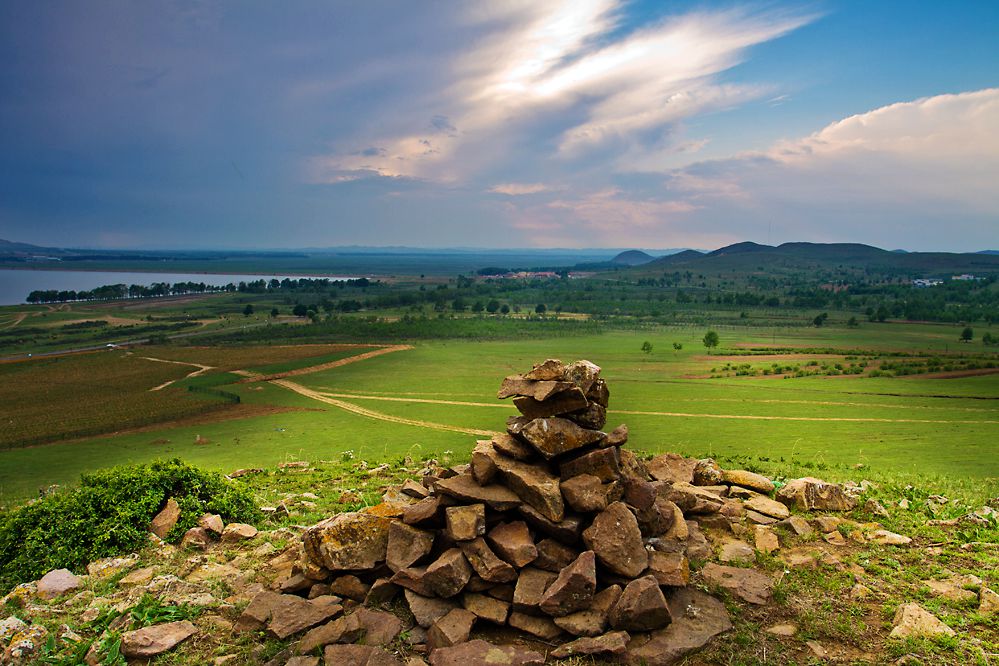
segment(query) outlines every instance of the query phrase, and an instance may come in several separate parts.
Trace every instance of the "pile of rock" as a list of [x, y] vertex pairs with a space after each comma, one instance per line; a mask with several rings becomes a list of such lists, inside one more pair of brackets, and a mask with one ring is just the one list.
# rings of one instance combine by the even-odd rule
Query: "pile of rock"
[[[364, 634], [366, 651], [395, 639], [402, 627], [391, 614], [365, 609], [330, 621], [328, 599], [370, 606], [403, 597], [417, 625], [406, 635], [427, 648], [431, 664], [479, 663], [492, 644], [468, 639], [473, 627], [508, 626], [556, 647], [549, 656], [594, 655], [650, 664], [670, 663], [732, 627], [722, 602], [690, 586], [689, 558], [706, 559], [713, 554], [697, 522], [743, 523], [747, 515], [763, 526], [789, 518], [788, 507], [766, 495], [775, 491], [770, 479], [749, 472], [721, 470], [712, 460], [696, 461], [665, 453], [647, 464], [625, 448], [629, 430], [623, 425], [605, 433], [609, 391], [598, 366], [584, 360], [569, 364], [547, 359], [525, 374], [504, 378], [497, 397], [512, 399], [521, 415], [509, 418], [506, 432], [476, 443], [469, 465], [427, 469], [420, 482], [409, 480], [382, 503], [366, 510], [341, 514], [312, 526], [303, 535], [303, 556], [279, 587], [284, 594], [264, 593], [247, 609], [242, 627], [288, 637], [288, 626], [268, 618], [288, 617], [282, 606], [302, 605], [297, 632], [315, 625], [298, 643], [297, 652], [305, 655], [325, 646], [327, 663], [342, 661], [358, 635]], [[770, 594], [771, 580], [759, 571], [710, 564], [702, 575], [751, 603], [765, 603]], [[836, 485], [806, 482], [781, 489], [780, 500], [810, 508], [832, 498], [849, 502]], [[513, 663], [535, 663], [522, 653]], [[305, 599], [287, 600], [288, 593]]]

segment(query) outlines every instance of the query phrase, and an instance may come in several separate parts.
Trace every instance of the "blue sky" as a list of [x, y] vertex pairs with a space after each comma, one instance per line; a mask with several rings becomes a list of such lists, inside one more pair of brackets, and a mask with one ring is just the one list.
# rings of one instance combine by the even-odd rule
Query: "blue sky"
[[612, 0], [454, 2], [178, 2], [101, 2], [1, 3], [0, 18], [0, 238], [55, 245], [162, 248], [369, 245], [517, 247], [716, 247], [741, 240], [863, 242], [890, 248], [967, 251], [999, 246], [999, 2], [626, 2]]

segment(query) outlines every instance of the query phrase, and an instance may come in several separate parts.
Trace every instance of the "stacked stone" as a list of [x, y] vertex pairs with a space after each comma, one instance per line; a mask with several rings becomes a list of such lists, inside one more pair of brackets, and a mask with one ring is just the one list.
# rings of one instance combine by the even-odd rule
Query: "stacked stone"
[[[804, 520], [791, 516], [786, 504], [801, 509], [843, 509], [836, 503], [850, 503], [838, 486], [807, 478], [786, 485], [773, 500], [774, 483], [749, 471], [721, 469], [713, 460], [693, 460], [665, 453], [645, 463], [626, 448], [628, 429], [623, 424], [605, 433], [609, 391], [598, 366], [585, 360], [567, 364], [550, 358], [524, 374], [504, 378], [497, 397], [511, 399], [521, 415], [509, 418], [505, 432], [477, 442], [468, 465], [426, 469], [421, 481], [409, 480], [373, 508], [334, 516], [305, 530], [303, 555], [279, 589], [325, 604], [318, 611], [310, 606], [296, 630], [308, 628], [330, 603], [377, 605], [402, 595], [416, 622], [409, 639], [426, 645], [431, 664], [479, 663], [493, 647], [482, 641], [468, 641], [473, 625], [506, 625], [541, 640], [560, 644], [549, 656], [593, 655], [652, 665], [671, 663], [732, 626], [722, 602], [690, 586], [689, 558], [709, 560], [714, 554], [701, 528], [721, 534], [720, 560], [753, 559], [754, 549], [736, 537], [750, 534], [755, 524], [756, 549], [770, 552], [779, 545], [769, 525], [780, 524], [797, 531]], [[308, 631], [297, 644], [300, 655], [325, 646], [327, 663], [340, 663], [359, 635], [365, 635], [366, 649], [393, 641], [402, 627], [390, 614], [363, 609]], [[710, 563], [699, 571], [701, 579], [755, 605], [769, 601], [772, 583], [762, 571]], [[273, 629], [262, 618], [288, 615], [274, 610], [282, 595], [264, 593], [246, 611], [248, 627]], [[542, 663], [535, 652], [508, 663]]]

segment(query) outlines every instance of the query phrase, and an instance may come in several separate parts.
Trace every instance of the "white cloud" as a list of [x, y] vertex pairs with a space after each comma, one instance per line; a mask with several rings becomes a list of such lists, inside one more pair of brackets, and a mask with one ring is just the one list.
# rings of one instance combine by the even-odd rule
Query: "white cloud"
[[[614, 168], [623, 172], [650, 161], [652, 153], [688, 149], [691, 143], [682, 140], [673, 145], [668, 139], [685, 119], [713, 110], [728, 108], [771, 93], [767, 85], [737, 85], [718, 82], [718, 75], [742, 61], [747, 48], [776, 38], [812, 20], [812, 16], [775, 11], [753, 13], [737, 10], [692, 13], [629, 32], [622, 29], [625, 0], [556, 0], [537, 2], [515, 1], [474, 7], [451, 19], [457, 30], [467, 30], [472, 38], [439, 63], [446, 76], [418, 94], [397, 104], [399, 115], [372, 128], [361, 144], [384, 146], [383, 155], [358, 155], [341, 149], [313, 160], [313, 171], [369, 171], [385, 176], [404, 176], [450, 183], [466, 182], [485, 172], [521, 170], [526, 161], [537, 171], [565, 168], [551, 164], [585, 160], [595, 151], [615, 153]], [[430, 117], [446, 117], [451, 131], [444, 133], [426, 131]], [[650, 143], [649, 132], [660, 137]]]
[[550, 191], [551, 187], [542, 183], [505, 183], [496, 185], [489, 189], [490, 192], [498, 193], [513, 196], [517, 196], [535, 194]]

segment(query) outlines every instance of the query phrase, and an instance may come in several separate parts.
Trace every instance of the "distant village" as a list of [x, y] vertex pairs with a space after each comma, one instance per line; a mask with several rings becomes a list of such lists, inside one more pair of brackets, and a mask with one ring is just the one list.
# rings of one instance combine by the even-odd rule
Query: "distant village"
[[[940, 285], [944, 283], [944, 279], [928, 278], [916, 279], [912, 280], [912, 285], [917, 288], [926, 288]], [[969, 274], [962, 274], [960, 275], [955, 275], [950, 278], [953, 281], [976, 281], [984, 278]]]

